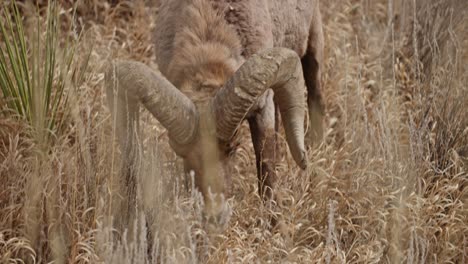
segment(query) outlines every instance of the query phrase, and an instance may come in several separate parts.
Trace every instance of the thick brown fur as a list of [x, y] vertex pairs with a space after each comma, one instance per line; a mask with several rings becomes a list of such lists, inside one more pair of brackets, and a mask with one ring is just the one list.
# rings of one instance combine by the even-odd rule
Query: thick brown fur
[[[323, 33], [318, 1], [314, 0], [196, 0], [167, 0], [162, 2], [157, 17], [155, 36], [156, 59], [160, 70], [174, 85], [185, 93], [195, 102], [208, 100], [232, 75], [244, 61], [257, 52], [274, 47], [284, 47], [294, 50], [302, 60], [303, 71], [308, 91], [309, 114], [312, 128], [308, 137], [314, 142], [319, 142], [322, 136], [322, 126], [323, 108], [320, 89], [320, 72], [323, 56]], [[266, 93], [259, 101], [247, 117], [249, 123], [256, 156], [259, 182], [259, 192], [268, 199], [272, 197], [271, 189], [275, 181], [276, 137], [279, 119], [275, 109], [272, 93]], [[227, 160], [226, 156], [225, 145], [220, 143], [220, 162]], [[199, 164], [188, 164], [187, 169], [199, 167]]]

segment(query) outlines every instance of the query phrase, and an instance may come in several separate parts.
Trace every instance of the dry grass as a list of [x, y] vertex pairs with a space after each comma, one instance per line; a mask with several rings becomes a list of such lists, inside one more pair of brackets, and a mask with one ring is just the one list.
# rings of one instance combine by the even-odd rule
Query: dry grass
[[[135, 232], [127, 235], [118, 233], [107, 225], [120, 200], [111, 198], [117, 189], [119, 160], [109, 113], [105, 104], [102, 67], [109, 58], [129, 58], [144, 62], [155, 68], [151, 34], [157, 9], [154, 2], [123, 1], [113, 6], [105, 1], [86, 1], [78, 5], [79, 18], [75, 29], [86, 31], [81, 46], [83, 52], [92, 48], [90, 67], [81, 86], [73, 92], [70, 104], [72, 112], [67, 131], [57, 139], [49, 153], [38, 152], [36, 144], [24, 134], [26, 124], [0, 116], [0, 263], [32, 262], [77, 263], [194, 263], [401, 263], [466, 263], [468, 259], [468, 80], [468, 34], [457, 26], [456, 20], [433, 19], [440, 26], [403, 29], [405, 25], [412, 25], [413, 4], [427, 1], [376, 0], [333, 0], [322, 2], [326, 39], [326, 62], [323, 81], [327, 115], [326, 143], [309, 153], [309, 170], [300, 172], [288, 153], [283, 153], [278, 169], [279, 180], [277, 190], [280, 200], [273, 212], [263, 206], [257, 194], [255, 160], [247, 130], [241, 130], [245, 140], [237, 151], [231, 217], [228, 228], [221, 235], [208, 235], [201, 226], [200, 198], [182, 174], [180, 161], [169, 148], [165, 132], [146, 113], [142, 113], [144, 124], [142, 137], [146, 153], [140, 180], [140, 211], [147, 213], [135, 223]], [[268, 216], [272, 213], [278, 214], [279, 224], [274, 230], [268, 230]], [[420, 21], [432, 22], [430, 9]], [[452, 11], [467, 23], [460, 8]], [[64, 8], [63, 16], [71, 17], [69, 9]], [[65, 7], [70, 7], [69, 1], [62, 1]], [[436, 34], [442, 27], [442, 39]]]

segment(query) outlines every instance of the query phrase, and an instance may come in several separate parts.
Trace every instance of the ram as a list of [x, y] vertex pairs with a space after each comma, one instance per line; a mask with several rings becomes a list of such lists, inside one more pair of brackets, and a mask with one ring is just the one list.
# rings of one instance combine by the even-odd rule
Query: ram
[[[319, 142], [322, 136], [322, 124], [323, 108], [320, 89], [320, 70], [322, 66], [323, 41], [322, 24], [318, 1], [314, 0], [166, 0], [161, 3], [157, 17], [155, 35], [156, 62], [160, 71], [155, 71], [140, 63], [129, 61], [117, 61], [111, 64], [106, 71], [107, 97], [114, 120], [124, 159], [123, 165], [129, 198], [128, 206], [133, 209], [135, 201], [135, 165], [139, 151], [135, 145], [137, 138], [138, 109], [141, 104], [167, 129], [171, 146], [178, 156], [183, 158], [186, 171], [194, 173], [196, 185], [205, 197], [207, 216], [216, 216], [220, 214], [219, 200], [224, 195], [229, 196], [231, 157], [239, 139], [236, 132], [244, 120], [248, 121], [255, 152], [260, 196], [267, 200], [273, 198], [272, 188], [276, 178], [275, 167], [277, 136], [280, 120], [283, 124], [286, 138], [292, 157], [301, 168], [306, 168], [304, 125], [306, 104], [305, 95], [307, 86], [307, 101], [311, 128], [307, 137], [313, 142]], [[215, 200], [207, 199], [210, 192], [215, 195]]]

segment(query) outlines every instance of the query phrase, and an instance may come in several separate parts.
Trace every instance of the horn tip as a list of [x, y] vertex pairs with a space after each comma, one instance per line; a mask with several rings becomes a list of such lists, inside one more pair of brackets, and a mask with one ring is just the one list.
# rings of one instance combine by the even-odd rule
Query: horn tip
[[298, 166], [303, 170], [305, 170], [306, 169], [308, 164], [307, 159], [307, 155], [305, 151], [303, 150], [300, 156], [301, 158], [297, 160], [301, 160], [298, 162], [297, 161]]

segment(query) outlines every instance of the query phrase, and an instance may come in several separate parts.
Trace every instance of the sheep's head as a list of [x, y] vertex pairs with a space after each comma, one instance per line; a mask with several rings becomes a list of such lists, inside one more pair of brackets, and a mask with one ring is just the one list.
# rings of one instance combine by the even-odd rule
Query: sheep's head
[[238, 52], [234, 52], [223, 44], [215, 43], [198, 43], [195, 45], [179, 45], [174, 52], [174, 56], [168, 68], [168, 79], [176, 87], [189, 97], [196, 104], [205, 102], [207, 99], [212, 98], [215, 94], [235, 72], [239, 67], [243, 61]]
[[[225, 182], [229, 177], [228, 165], [230, 150], [230, 144], [238, 128], [260, 96], [269, 88], [274, 89], [276, 103], [278, 103], [285, 130], [286, 137], [292, 156], [301, 169], [307, 167], [304, 146], [304, 125], [305, 105], [304, 94], [305, 86], [299, 57], [295, 52], [284, 48], [273, 48], [252, 56], [226, 80], [219, 80], [223, 85], [203, 106], [196, 104], [159, 73], [138, 62], [116, 62], [106, 73], [108, 101], [115, 120], [119, 138], [125, 150], [123, 155], [129, 154], [133, 144], [132, 127], [138, 103], [143, 104], [168, 131], [171, 146], [178, 155], [183, 157], [188, 171], [194, 171], [197, 185], [204, 195], [207, 215], [217, 217], [222, 206], [207, 199], [210, 192], [220, 196], [213, 201], [218, 201], [225, 192]], [[193, 81], [187, 85], [194, 85]]]

